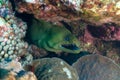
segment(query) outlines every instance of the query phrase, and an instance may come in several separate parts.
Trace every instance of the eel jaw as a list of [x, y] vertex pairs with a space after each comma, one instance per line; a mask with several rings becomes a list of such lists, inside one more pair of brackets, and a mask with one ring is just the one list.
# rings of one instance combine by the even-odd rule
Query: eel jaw
[[78, 50], [80, 48], [78, 47], [74, 44], [63, 44], [62, 47], [72, 50]]
[[79, 53], [80, 52], [80, 48], [75, 44], [62, 44], [61, 47], [68, 52], [73, 53]]

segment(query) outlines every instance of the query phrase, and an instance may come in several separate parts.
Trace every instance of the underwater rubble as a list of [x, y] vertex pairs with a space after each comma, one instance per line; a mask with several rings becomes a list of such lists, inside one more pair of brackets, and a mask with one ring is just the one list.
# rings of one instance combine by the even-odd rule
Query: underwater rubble
[[[85, 80], [119, 80], [120, 78], [120, 0], [0, 0], [0, 80]], [[26, 37], [31, 24], [30, 24], [22, 18], [26, 18], [30, 21], [33, 17], [37, 20], [43, 20], [47, 26], [53, 27], [55, 25], [60, 27], [62, 26], [67, 30], [77, 38], [80, 43], [80, 47], [81, 51], [77, 54], [66, 52], [63, 50], [60, 52], [49, 51], [48, 49], [39, 48], [36, 44], [30, 43], [28, 37]], [[64, 45], [64, 47], [69, 48], [73, 50], [76, 46], [69, 44], [71, 45]], [[62, 40], [70, 41], [70, 37], [66, 37]], [[59, 39], [55, 33], [53, 38]], [[41, 22], [42, 28], [46, 27]], [[32, 15], [27, 18], [26, 15]], [[48, 22], [53, 25], [47, 25]], [[48, 47], [51, 48], [51, 47], [47, 42]], [[61, 31], [53, 29], [57, 32]], [[49, 29], [49, 34], [52, 33]], [[71, 40], [71, 43], [75, 41]], [[36, 35], [39, 36], [40, 33]], [[67, 42], [62, 42], [65, 44]], [[48, 38], [52, 39], [51, 37]], [[60, 37], [59, 33], [58, 34]]]

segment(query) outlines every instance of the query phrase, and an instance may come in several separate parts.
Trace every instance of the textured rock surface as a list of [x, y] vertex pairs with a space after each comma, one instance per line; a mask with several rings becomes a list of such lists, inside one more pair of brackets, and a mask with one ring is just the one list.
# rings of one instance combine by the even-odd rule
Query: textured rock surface
[[93, 55], [88, 55], [81, 58], [76, 62], [73, 64], [73, 67], [76, 68], [77, 71], [79, 76], [79, 80], [119, 80], [120, 78], [120, 67], [110, 59], [106, 57], [99, 55], [95, 54], [91, 54]]
[[[78, 17], [82, 18], [83, 19], [88, 21], [93, 22], [96, 24], [100, 24], [108, 22], [114, 22], [118, 24], [120, 24], [119, 18], [120, 16], [120, 1], [118, 0], [91, 0], [93, 1], [89, 0], [44, 0], [40, 1], [36, 0], [36, 4], [33, 0], [33, 3], [29, 2], [26, 0], [27, 3], [21, 1], [21, 2], [16, 0], [17, 4], [17, 10], [20, 12], [25, 12], [34, 14], [37, 18], [42, 18], [46, 20], [50, 20], [50, 21], [54, 19], [56, 19], [57, 16], [58, 17], [60, 18], [57, 18], [57, 21], [61, 19], [61, 17], [63, 17], [67, 19], [73, 19], [71, 20], [78, 18], [76, 19], [80, 19]], [[42, 5], [42, 6], [39, 5], [43, 4]], [[38, 4], [39, 3], [41, 4]], [[62, 19], [63, 21], [63, 18]]]
[[39, 59], [34, 61], [33, 64], [35, 70], [34, 70], [36, 77], [37, 75], [38, 80], [78, 80], [78, 76], [75, 70], [65, 62], [62, 60], [58, 58], [42, 58], [44, 59]]

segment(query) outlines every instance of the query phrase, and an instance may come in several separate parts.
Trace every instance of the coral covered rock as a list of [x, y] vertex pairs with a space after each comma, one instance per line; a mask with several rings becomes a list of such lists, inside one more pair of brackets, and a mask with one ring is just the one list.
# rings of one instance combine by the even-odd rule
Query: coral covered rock
[[42, 18], [48, 20], [52, 20], [57, 17], [60, 17], [56, 19], [59, 21], [63, 16], [62, 21], [64, 17], [65, 18], [68, 19], [72, 19], [72, 20], [77, 18], [78, 19], [82, 18], [82, 19], [99, 24], [107, 22], [114, 22], [118, 24], [120, 24], [119, 20], [120, 14], [120, 1], [118, 0], [91, 0], [93, 1], [89, 0], [44, 0], [40, 1], [36, 0], [36, 1], [34, 0], [30, 2], [29, 0], [23, 1], [18, 1], [16, 0], [17, 6], [17, 10], [20, 12], [25, 12], [34, 14], [37, 18]]
[[[15, 73], [11, 72], [10, 72], [6, 75], [5, 76], [5, 77], [0, 78], [0, 80], [37, 80], [36, 75], [35, 77], [34, 73], [30, 72], [27, 72], [23, 75], [18, 77], [18, 73], [16, 76]], [[1, 72], [1, 74], [2, 74], [2, 73]], [[20, 72], [20, 74], [21, 74], [21, 73]]]
[[58, 58], [42, 58], [44, 59], [40, 59], [33, 61], [33, 66], [35, 75], [37, 76], [38, 80], [78, 80], [78, 76], [75, 70], [64, 61]]
[[9, 71], [18, 72], [22, 70], [23, 70], [23, 68], [21, 64], [21, 63], [16, 60], [12, 60], [12, 61], [7, 62], [9, 61], [2, 61], [0, 64], [0, 68], [1, 68], [5, 69]]
[[26, 72], [23, 76], [17, 77], [17, 80], [37, 80], [37, 79], [34, 73], [30, 72]]
[[10, 4], [9, 0], [1, 0], [0, 3], [0, 62], [6, 60], [11, 60], [17, 58], [15, 57], [20, 57], [20, 56], [25, 54], [26, 52], [27, 54], [27, 50], [28, 46], [27, 42], [23, 41], [23, 39], [25, 36], [27, 27], [26, 23], [22, 21], [22, 20], [15, 17], [14, 13], [11, 8], [13, 7]]
[[89, 35], [93, 36], [94, 38], [98, 38], [102, 40], [109, 41], [116, 41], [120, 40], [120, 26], [117, 25], [113, 23], [107, 23], [99, 26], [95, 26], [91, 25], [87, 26], [87, 29], [85, 30], [87, 30]]
[[13, 60], [9, 62], [6, 62], [4, 61], [0, 63], [0, 80], [37, 80], [36, 76], [34, 75], [35, 74], [29, 71], [25, 71], [22, 66], [20, 62]]
[[22, 1], [24, 0], [18, 1], [20, 0], [15, 0], [16, 2], [16, 10], [21, 13], [25, 12], [30, 14], [34, 14], [35, 17], [41, 19], [48, 20], [46, 21], [51, 21], [57, 23], [59, 21], [64, 20], [62, 19], [66, 20], [67, 19], [68, 21], [68, 17], [70, 19], [72, 19], [76, 18], [77, 14], [76, 16], [76, 10], [78, 10], [80, 6], [79, 5], [83, 2], [80, 0], [73, 0], [75, 1], [69, 0], [34, 0], [30, 1], [28, 0]]
[[30, 53], [31, 52], [34, 59], [37, 59], [48, 55], [47, 51], [43, 49], [39, 48], [38, 47], [34, 45], [30, 45], [29, 48]]
[[106, 57], [100, 55], [94, 54], [90, 55], [89, 55], [81, 57], [78, 61], [73, 64], [73, 67], [76, 68], [77, 71], [79, 76], [79, 80], [119, 80], [120, 78], [120, 66], [119, 66], [114, 62], [110, 59]]
[[113, 22], [117, 24], [120, 24], [119, 18], [120, 14], [120, 4], [119, 6], [120, 2], [119, 0], [91, 0], [93, 1], [89, 0], [85, 0], [83, 4], [81, 5], [82, 7], [81, 6], [82, 11], [81, 18], [82, 18], [93, 23], [100, 24], [108, 22]]

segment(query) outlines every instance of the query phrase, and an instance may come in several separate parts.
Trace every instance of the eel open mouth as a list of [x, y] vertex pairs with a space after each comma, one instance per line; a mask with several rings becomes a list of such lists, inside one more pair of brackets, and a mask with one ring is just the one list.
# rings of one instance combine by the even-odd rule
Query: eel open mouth
[[63, 44], [62, 47], [72, 50], [78, 50], [80, 48], [78, 47], [74, 44]]

